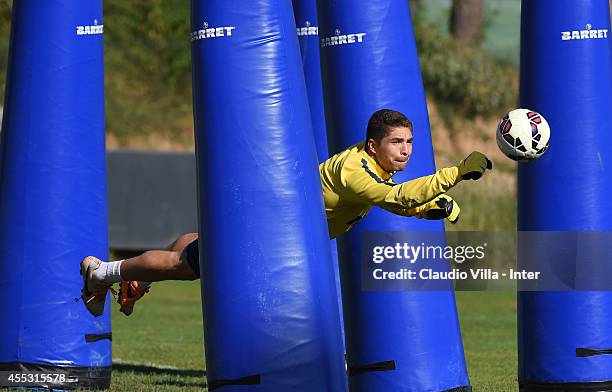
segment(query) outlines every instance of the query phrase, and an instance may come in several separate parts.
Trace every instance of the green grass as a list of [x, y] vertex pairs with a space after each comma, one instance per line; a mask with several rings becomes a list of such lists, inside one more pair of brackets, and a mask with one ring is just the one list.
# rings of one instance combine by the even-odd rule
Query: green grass
[[154, 284], [149, 294], [135, 306], [134, 313], [128, 317], [119, 312], [117, 304], [113, 304], [112, 312], [113, 334], [113, 367], [111, 391], [202, 391], [204, 384], [204, 355], [202, 318], [199, 281], [194, 282], [166, 282]]
[[492, 392], [517, 391], [517, 357], [516, 334], [516, 292], [507, 292], [476, 291], [474, 292], [457, 292], [456, 297], [469, 374], [475, 392]]
[[[111, 391], [201, 391], [204, 386], [204, 361], [199, 282], [162, 282], [154, 285], [147, 297], [138, 303], [132, 316], [126, 317], [119, 313], [117, 306], [113, 306], [113, 356], [114, 360]], [[514, 292], [457, 292], [457, 300], [469, 372], [475, 392], [491, 392], [516, 391], [516, 313], [515, 296]]]

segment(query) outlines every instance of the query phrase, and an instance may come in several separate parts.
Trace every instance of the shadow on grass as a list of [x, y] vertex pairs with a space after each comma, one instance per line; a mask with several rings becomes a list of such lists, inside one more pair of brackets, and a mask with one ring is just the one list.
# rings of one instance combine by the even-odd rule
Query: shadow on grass
[[206, 372], [204, 371], [189, 369], [180, 369], [162, 368], [144, 365], [132, 364], [119, 364], [113, 363], [112, 368], [113, 372], [127, 372], [138, 373], [146, 375], [152, 375], [164, 377], [191, 377], [196, 378], [199, 380], [185, 381], [177, 380], [157, 381], [153, 382], [158, 385], [171, 385], [181, 387], [207, 387], [207, 383], [205, 382]]

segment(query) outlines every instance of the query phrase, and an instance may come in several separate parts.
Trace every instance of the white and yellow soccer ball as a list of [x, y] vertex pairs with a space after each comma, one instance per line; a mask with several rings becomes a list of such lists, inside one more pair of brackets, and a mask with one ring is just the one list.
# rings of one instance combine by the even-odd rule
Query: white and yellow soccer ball
[[547, 121], [540, 113], [527, 109], [519, 108], [509, 112], [501, 119], [497, 128], [496, 137], [497, 144], [502, 152], [508, 157], [516, 161], [525, 161], [534, 160], [542, 156], [549, 146], [550, 134], [550, 128]]

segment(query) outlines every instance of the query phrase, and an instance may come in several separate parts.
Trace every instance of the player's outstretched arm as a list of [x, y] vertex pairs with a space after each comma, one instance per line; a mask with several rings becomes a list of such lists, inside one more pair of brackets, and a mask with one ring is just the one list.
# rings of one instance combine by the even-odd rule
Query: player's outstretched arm
[[404, 215], [403, 211], [413, 209], [426, 204], [456, 185], [463, 180], [470, 179], [474, 180], [480, 178], [486, 170], [492, 168], [492, 164], [486, 156], [479, 152], [473, 152], [456, 166], [442, 169], [431, 175], [422, 177], [399, 184], [381, 180], [373, 177], [362, 170], [354, 170], [351, 175], [346, 177], [346, 184], [343, 193], [343, 197], [356, 202], [372, 204], [397, 214]]
[[469, 179], [476, 180], [480, 178], [486, 170], [492, 169], [492, 163], [485, 155], [476, 151], [470, 154], [460, 162], [458, 166], [447, 168], [443, 168], [432, 175], [418, 178], [398, 185], [392, 188], [386, 196], [384, 201], [378, 205], [383, 208], [390, 210], [397, 207], [398, 204], [408, 209], [415, 208], [429, 202], [438, 196], [444, 193], [459, 183], [460, 181]]

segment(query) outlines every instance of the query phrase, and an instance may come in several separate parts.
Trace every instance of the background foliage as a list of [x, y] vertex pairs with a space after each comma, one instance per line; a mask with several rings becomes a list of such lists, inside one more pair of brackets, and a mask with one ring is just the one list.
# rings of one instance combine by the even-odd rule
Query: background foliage
[[4, 90], [6, 79], [6, 69], [8, 58], [10, 28], [11, 8], [12, 0], [0, 0], [0, 106], [3, 104]]
[[[104, 0], [105, 76], [107, 128], [109, 132], [121, 138], [128, 138], [133, 135], [157, 133], [165, 137], [176, 138], [192, 129], [189, 8], [184, 0], [151, 0], [130, 2], [119, 0]], [[428, 95], [439, 103], [452, 106], [452, 110], [467, 115], [499, 113], [514, 106], [516, 100], [517, 70], [477, 47], [469, 47], [456, 43], [445, 28], [433, 27], [425, 22], [426, 18], [416, 18], [415, 29], [423, 76]], [[0, 99], [3, 98], [9, 39], [11, 0], [0, 0]]]
[[467, 115], [488, 115], [497, 113], [514, 107], [517, 99], [518, 83], [517, 69], [513, 66], [502, 63], [480, 48], [464, 46], [454, 41], [448, 34], [435, 29], [431, 26], [420, 21], [415, 24], [415, 34], [418, 48], [422, 74], [428, 95], [432, 96], [437, 101], [452, 105], [455, 109]]
[[[118, 0], [104, 0], [105, 86], [107, 130], [115, 135], [127, 137], [131, 135], [155, 132], [170, 137], [185, 127], [192, 128], [191, 109], [191, 79], [189, 33], [189, 4], [183, 0], [153, 0], [129, 2]], [[0, 98], [3, 103], [10, 30], [11, 0], [0, 0]]]
[[175, 133], [185, 126], [191, 127], [191, 76], [189, 32], [190, 31], [189, 8], [184, 0], [153, 0], [130, 2], [114, 0], [106, 0], [104, 4], [105, 34], [105, 72], [107, 123], [108, 129], [117, 135], [125, 135], [148, 132]]

